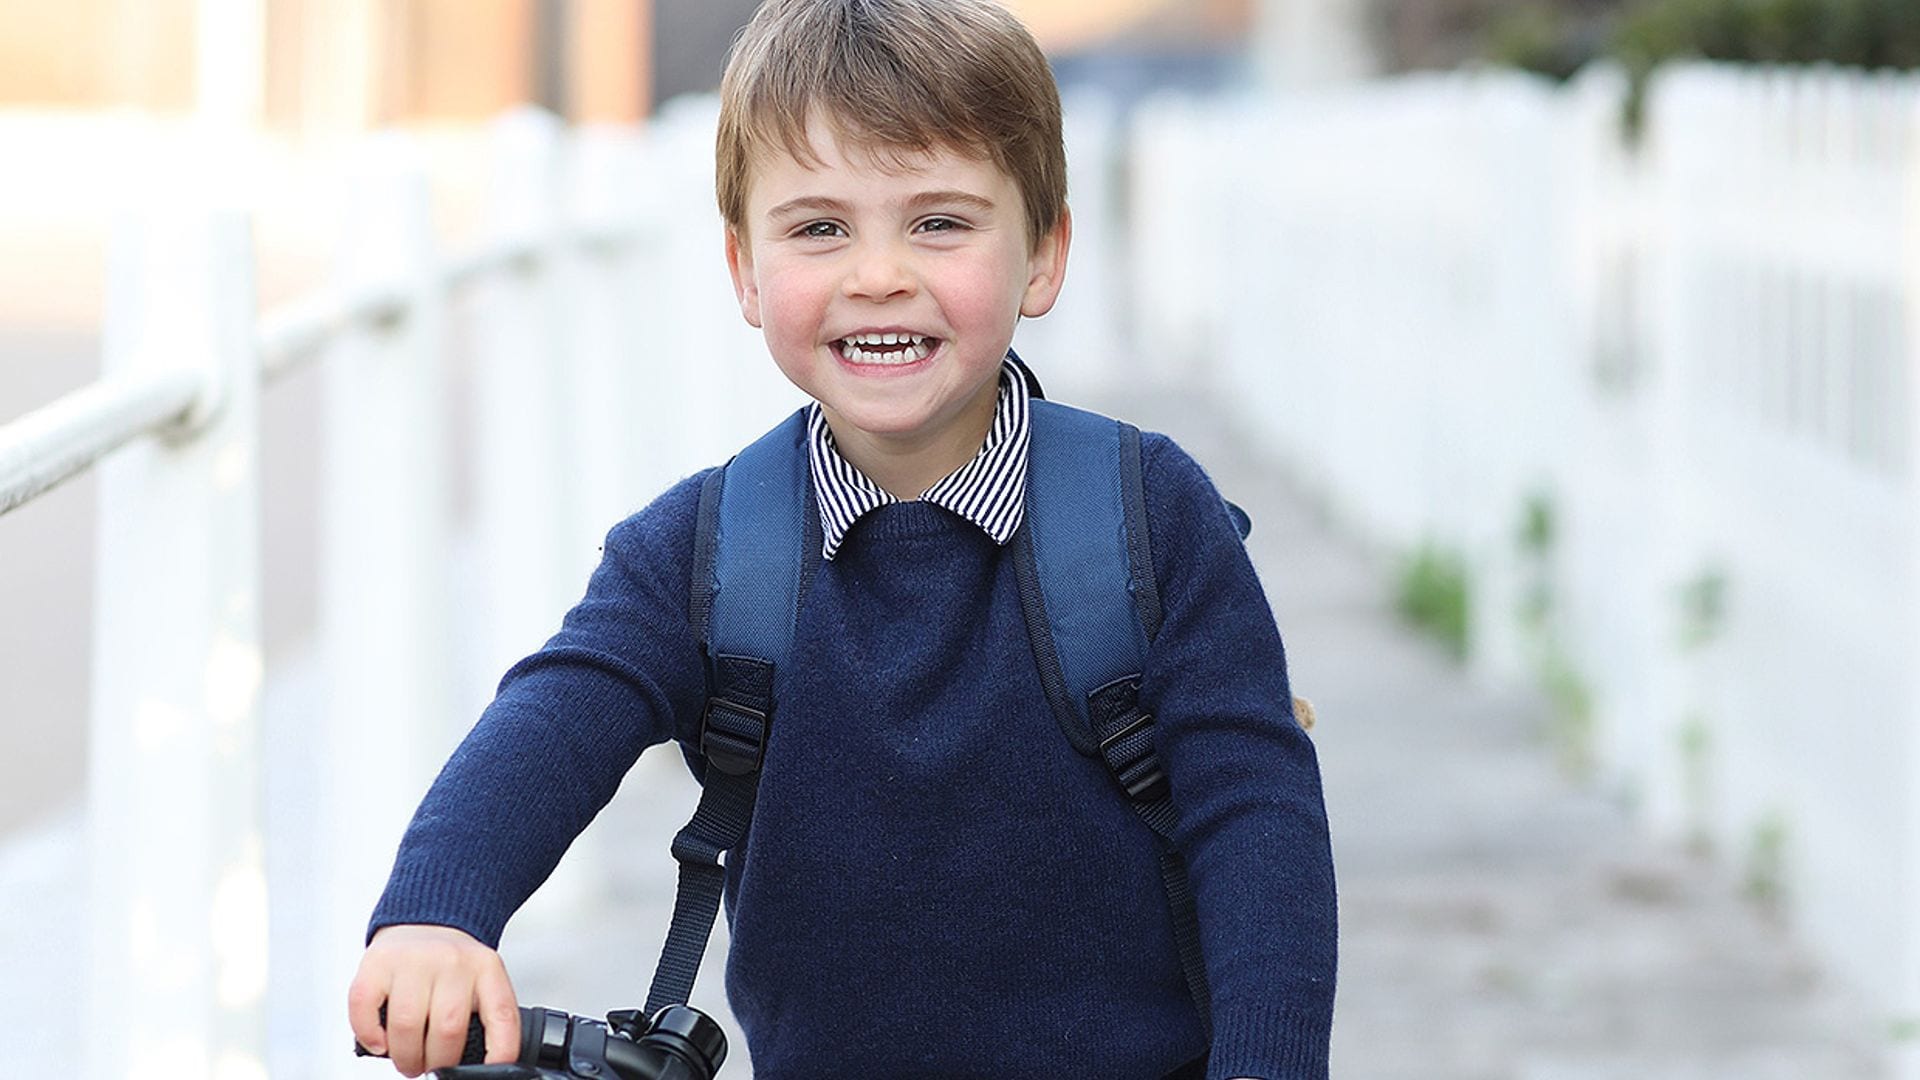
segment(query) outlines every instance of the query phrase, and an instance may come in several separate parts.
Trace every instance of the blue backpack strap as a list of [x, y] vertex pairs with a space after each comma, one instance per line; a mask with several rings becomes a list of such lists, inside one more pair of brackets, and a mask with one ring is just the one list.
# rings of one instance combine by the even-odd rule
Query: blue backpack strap
[[1163, 615], [1153, 568], [1143, 486], [1139, 430], [1117, 420], [1044, 401], [1034, 401], [1025, 524], [1016, 536], [1012, 553], [1029, 635], [1043, 683], [1063, 732], [1078, 751], [1101, 760], [1134, 809], [1160, 839], [1160, 862], [1182, 968], [1204, 1028], [1210, 1029], [1210, 1001], [1192, 891], [1173, 836], [1177, 817], [1154, 744], [1153, 717], [1140, 707], [1139, 692], [1147, 647], [1159, 628]]
[[673, 840], [672, 852], [680, 867], [672, 921], [645, 1008], [647, 1015], [688, 1000], [721, 900], [726, 876], [718, 858], [741, 843], [750, 824], [759, 773], [774, 712], [775, 681], [790, 655], [800, 596], [812, 566], [819, 549], [818, 524], [808, 524], [806, 432], [803, 409], [705, 479], [697, 518], [689, 615], [706, 659], [708, 692], [697, 747], [686, 752], [703, 789], [695, 815]]

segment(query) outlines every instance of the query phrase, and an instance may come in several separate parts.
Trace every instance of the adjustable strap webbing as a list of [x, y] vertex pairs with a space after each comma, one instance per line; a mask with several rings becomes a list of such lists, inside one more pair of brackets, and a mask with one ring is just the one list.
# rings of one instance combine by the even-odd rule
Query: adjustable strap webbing
[[1141, 710], [1138, 700], [1139, 681], [1135, 679], [1120, 681], [1098, 689], [1089, 696], [1089, 710], [1103, 763], [1128, 796], [1129, 805], [1158, 837], [1161, 878], [1168, 899], [1176, 949], [1184, 977], [1204, 1029], [1210, 1033], [1210, 992], [1206, 977], [1197, 913], [1186, 865], [1175, 844], [1176, 811], [1152, 741], [1153, 717]]
[[1173, 841], [1177, 817], [1153, 742], [1153, 718], [1139, 707], [1139, 687], [1147, 646], [1164, 617], [1153, 571], [1137, 428], [1099, 415], [1036, 400], [1033, 404], [1027, 519], [1012, 551], [1023, 607], [1042, 680], [1064, 733], [1080, 752], [1099, 757], [1136, 812], [1159, 839], [1159, 861], [1181, 967], [1204, 1029], [1210, 1033], [1210, 1000], [1193, 896], [1184, 861]]
[[644, 1009], [649, 1017], [667, 1006], [688, 1002], [724, 891], [725, 871], [719, 861], [722, 852], [733, 849], [745, 835], [751, 819], [772, 704], [774, 665], [752, 658], [723, 658], [718, 664], [733, 671], [716, 681], [716, 693], [709, 701], [701, 741], [706, 764], [702, 792], [694, 817], [675, 837], [671, 850], [679, 865], [675, 902], [668, 933]]
[[645, 1009], [649, 1016], [668, 1005], [687, 1003], [722, 899], [726, 873], [719, 856], [739, 846], [749, 829], [773, 713], [776, 676], [790, 653], [800, 591], [810, 560], [806, 546], [818, 532], [805, 521], [807, 483], [804, 412], [798, 412], [705, 480], [696, 526], [689, 617], [706, 656], [709, 696], [703, 715], [695, 767], [704, 787], [694, 816], [675, 838], [671, 850], [680, 867], [672, 920]]

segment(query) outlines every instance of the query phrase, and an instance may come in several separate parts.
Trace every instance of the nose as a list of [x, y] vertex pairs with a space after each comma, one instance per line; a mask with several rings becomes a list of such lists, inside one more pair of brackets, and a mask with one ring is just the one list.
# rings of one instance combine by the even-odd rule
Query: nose
[[856, 246], [851, 253], [851, 260], [843, 285], [843, 292], [848, 298], [881, 301], [912, 294], [917, 288], [917, 281], [910, 263], [910, 255], [897, 244], [885, 242], [866, 242]]

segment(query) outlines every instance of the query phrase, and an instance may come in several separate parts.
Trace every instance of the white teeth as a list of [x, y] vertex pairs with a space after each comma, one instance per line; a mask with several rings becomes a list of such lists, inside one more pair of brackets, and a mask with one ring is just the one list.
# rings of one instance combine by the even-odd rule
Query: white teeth
[[902, 365], [926, 359], [932, 353], [934, 346], [925, 335], [894, 332], [882, 334], [858, 334], [842, 339], [839, 344], [844, 355], [849, 362], [860, 364], [889, 365]]
[[843, 346], [845, 356], [850, 363], [887, 366], [908, 364], [926, 359], [931, 353], [932, 347], [923, 341], [918, 343], [901, 343], [904, 347], [882, 350], [868, 350], [849, 344]]
[[926, 340], [924, 335], [895, 332], [887, 333], [867, 333], [852, 335], [841, 340], [844, 347], [860, 346], [878, 346], [908, 344], [918, 345]]

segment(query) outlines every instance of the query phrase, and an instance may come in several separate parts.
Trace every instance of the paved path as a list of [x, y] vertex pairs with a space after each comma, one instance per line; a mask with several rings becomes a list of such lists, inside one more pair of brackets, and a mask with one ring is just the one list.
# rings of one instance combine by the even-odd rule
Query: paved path
[[[1560, 777], [1544, 740], [1545, 706], [1529, 694], [1480, 689], [1390, 617], [1383, 566], [1324, 529], [1310, 506], [1272, 472], [1252, 467], [1212, 415], [1170, 397], [1116, 410], [1177, 436], [1257, 519], [1251, 546], [1276, 605], [1298, 690], [1314, 699], [1340, 879], [1343, 933], [1334, 1076], [1346, 1080], [1860, 1080], [1886, 1076], [1873, 1057], [1875, 1030], [1843, 988], [1831, 985], [1776, 924], [1749, 907], [1726, 872], [1640, 839], [1615, 804]], [[642, 759], [624, 792], [580, 842], [553, 889], [510, 927], [506, 949], [523, 1001], [593, 1012], [639, 1003], [651, 974], [672, 898], [668, 837], [690, 812], [695, 793], [674, 752], [661, 748]], [[77, 824], [71, 819], [0, 849], [0, 931], [0, 1003], [25, 1016], [48, 1001], [78, 1001], [81, 879]], [[68, 1043], [49, 1027], [0, 1059], [56, 1072]], [[269, 692], [269, 728], [300, 712], [298, 668]], [[313, 1036], [314, 1045], [288, 1054], [275, 1080], [292, 1080], [337, 1043]], [[715, 944], [695, 1003], [719, 1013], [719, 943]], [[301, 823], [274, 825], [281, 862], [298, 857]], [[276, 947], [297, 948], [302, 922], [276, 914]], [[306, 1017], [275, 1014], [279, 1035], [299, 1042]], [[722, 1075], [749, 1076], [742, 1052]], [[371, 1062], [354, 1075], [394, 1076]]]

